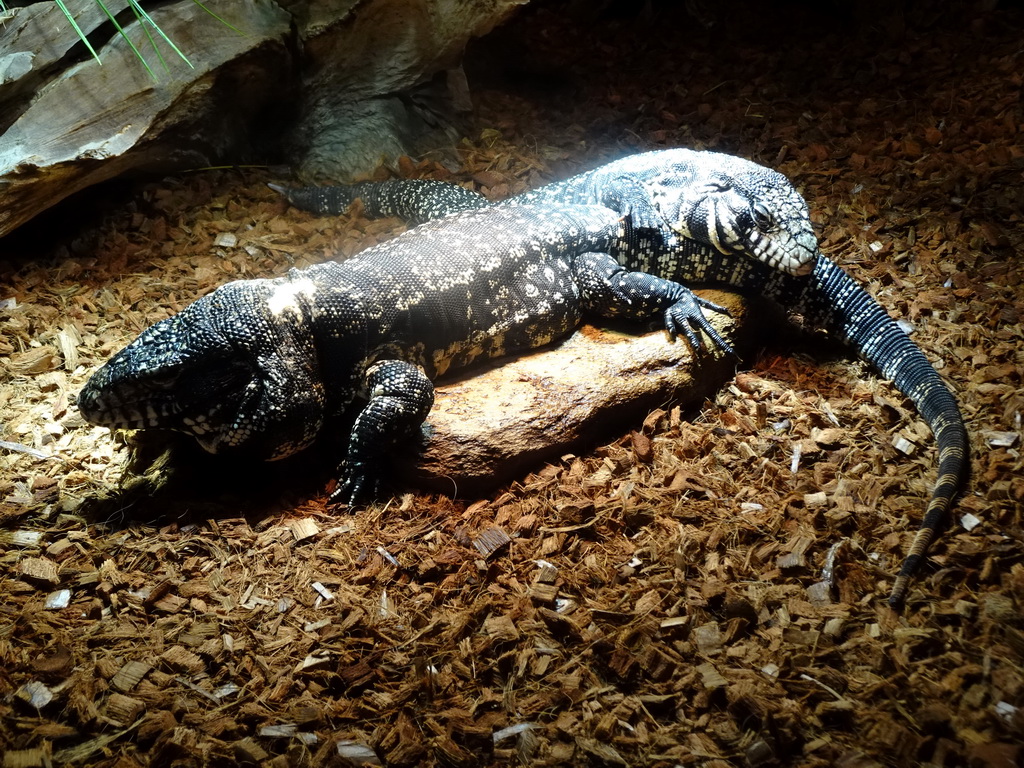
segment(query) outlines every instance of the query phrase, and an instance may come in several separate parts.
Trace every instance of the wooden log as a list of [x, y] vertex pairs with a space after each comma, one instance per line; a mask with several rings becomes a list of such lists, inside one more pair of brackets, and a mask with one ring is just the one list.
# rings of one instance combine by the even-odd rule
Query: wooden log
[[[67, 0], [83, 32], [108, 42], [96, 45], [102, 63], [82, 57], [77, 36], [55, 3], [37, 3], [0, 14], [0, 237], [78, 190], [131, 171], [167, 172], [278, 155], [284, 146], [304, 174], [339, 179], [374, 170], [381, 162], [420, 150], [452, 147], [459, 135], [432, 128], [450, 100], [446, 89], [428, 95], [423, 116], [405, 104], [424, 101], [400, 95], [443, 70], [456, 71], [467, 40], [488, 31], [527, 0], [483, 0], [469, 4], [425, 0], [369, 0], [360, 3], [278, 2], [271, 0], [208, 0], [206, 5], [241, 34], [213, 18], [190, 0], [154, 8], [150, 15], [191, 62], [186, 64], [162, 39], [157, 42], [166, 65], [158, 61], [139, 22], [124, 23], [126, 35], [147, 60], [154, 75], [149, 74], [125, 40], [115, 32], [93, 0]], [[113, 14], [126, 8], [125, 0], [106, 0]]]
[[[0, 236], [78, 190], [133, 169], [167, 169], [209, 164], [234, 143], [240, 127], [270, 100], [268, 94], [282, 90], [281, 72], [288, 70], [284, 40], [290, 29], [290, 16], [269, 0], [242, 0], [211, 3], [212, 9], [246, 34], [240, 35], [199, 11], [193, 3], [185, 1], [153, 10], [151, 17], [189, 57], [191, 66], [162, 44], [166, 70], [153, 61], [154, 80], [119, 34], [98, 50], [103, 64], [92, 59], [73, 65], [40, 90], [32, 103], [5, 133], [0, 144]], [[138, 50], [146, 50], [149, 41], [137, 22], [124, 28]]]
[[[266, 103], [266, 92], [276, 88], [274, 72], [286, 67], [284, 39], [289, 30], [290, 16], [268, 0], [212, 4], [227, 22], [247, 32], [244, 36], [234, 33], [209, 16], [198, 20], [195, 4], [186, 1], [154, 10], [151, 14], [164, 32], [188, 53], [192, 67], [164, 46], [165, 70], [153, 61], [156, 80], [142, 67], [123, 38], [116, 36], [99, 50], [102, 64], [90, 58], [67, 70], [41, 90], [31, 105], [7, 130], [0, 145], [0, 235], [77, 191], [135, 168], [181, 168], [184, 164], [206, 165], [216, 159], [224, 145], [233, 143], [227, 126], [241, 125]], [[125, 29], [139, 51], [148, 44], [138, 23]]]
[[[409, 459], [398, 468], [406, 482], [454, 495], [475, 495], [514, 479], [570, 451], [637, 426], [651, 409], [667, 404], [694, 406], [732, 377], [737, 359], [719, 351], [694, 353], [683, 338], [671, 342], [663, 331], [636, 336], [586, 325], [560, 345], [509, 361], [437, 388], [435, 404], [427, 420], [428, 441], [418, 461]], [[709, 313], [712, 325], [739, 351], [747, 346], [746, 305], [737, 294], [720, 291], [701, 291], [705, 297], [728, 308], [733, 317]]]
[[[81, 40], [56, 2], [41, 2], [18, 8], [9, 8], [6, 14], [0, 12], [0, 103], [0, 133], [4, 132], [23, 110], [35, 90], [51, 76], [61, 61]], [[89, 35], [107, 21], [107, 17], [96, 0], [65, 0], [65, 5], [84, 34]], [[127, 0], [106, 0], [106, 6], [115, 16], [127, 7]]]

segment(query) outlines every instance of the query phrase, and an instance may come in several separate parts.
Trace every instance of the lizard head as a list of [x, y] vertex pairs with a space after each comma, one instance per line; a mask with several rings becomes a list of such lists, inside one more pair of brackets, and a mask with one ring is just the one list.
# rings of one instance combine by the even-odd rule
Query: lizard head
[[78, 396], [78, 408], [87, 422], [111, 428], [175, 430], [193, 435], [204, 449], [212, 453], [237, 450], [261, 459], [279, 459], [309, 445], [315, 436], [323, 419], [323, 389], [314, 373], [316, 363], [310, 338], [287, 312], [275, 316], [268, 305], [273, 296], [263, 284], [272, 281], [239, 281], [222, 286], [170, 318], [157, 322], [95, 372]]
[[773, 170], [744, 159], [718, 153], [702, 152], [693, 169], [684, 175], [667, 171], [651, 180], [650, 193], [655, 206], [670, 228], [680, 236], [711, 246], [723, 253], [740, 253], [748, 255], [775, 269], [794, 275], [804, 275], [812, 272], [819, 250], [806, 203], [785, 176]]

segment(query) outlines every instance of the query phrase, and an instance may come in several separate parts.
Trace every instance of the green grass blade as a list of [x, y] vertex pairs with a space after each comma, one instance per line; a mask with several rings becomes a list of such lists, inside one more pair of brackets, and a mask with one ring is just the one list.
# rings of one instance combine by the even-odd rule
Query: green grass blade
[[162, 55], [150, 31], [139, 12], [140, 8], [137, 4], [137, 0], [129, 0], [129, 5], [133, 12], [140, 27], [147, 38], [151, 47], [156, 55], [161, 65], [165, 72], [170, 73], [169, 67], [166, 61]]
[[62, 0], [55, 0], [55, 1], [79, 37], [86, 46], [98, 64], [102, 65], [100, 58], [91, 44]]
[[124, 30], [102, 0], [95, 0], [96, 4], [102, 9], [121, 36], [126, 42], [154, 80], [158, 79], [141, 53], [127, 35]]
[[[194, 69], [192, 62], [164, 32], [141, 5], [139, 0], [127, 0], [127, 1], [165, 71], [169, 71], [169, 66], [161, 53], [149, 28], [153, 29], [189, 67]], [[125, 31], [108, 8], [103, 0], [94, 0], [96, 4], [104, 13], [120, 35], [125, 41], [153, 79], [157, 80], [156, 75], [140, 51], [128, 37]], [[78, 36], [98, 63], [102, 65], [100, 57], [66, 6], [64, 0], [54, 0]], [[201, 0], [193, 0], [194, 4], [218, 21], [240, 35], [245, 36], [245, 33], [225, 20], [207, 7]], [[0, 11], [7, 11], [5, 3], [0, 0]]]
[[[194, 69], [194, 65], [187, 57], [163, 31], [159, 26], [142, 7], [137, 0], [130, 0], [131, 4], [136, 11], [136, 15], [142, 17], [172, 49], [184, 62]], [[147, 29], [147, 36], [149, 34]]]
[[208, 8], [199, 0], [193, 0], [193, 2], [208, 14], [240, 35], [245, 36], [245, 33], [235, 27], [212, 11]]

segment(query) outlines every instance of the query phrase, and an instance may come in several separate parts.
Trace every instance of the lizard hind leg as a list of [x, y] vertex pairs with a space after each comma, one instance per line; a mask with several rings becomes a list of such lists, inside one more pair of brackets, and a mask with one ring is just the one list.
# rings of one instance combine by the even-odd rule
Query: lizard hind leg
[[330, 501], [352, 505], [378, 496], [390, 453], [399, 442], [412, 438], [423, 423], [434, 402], [434, 387], [423, 371], [413, 364], [399, 360], [384, 360], [376, 363], [367, 370], [364, 384], [369, 400], [354, 422], [350, 436], [346, 456], [335, 491], [331, 495]]

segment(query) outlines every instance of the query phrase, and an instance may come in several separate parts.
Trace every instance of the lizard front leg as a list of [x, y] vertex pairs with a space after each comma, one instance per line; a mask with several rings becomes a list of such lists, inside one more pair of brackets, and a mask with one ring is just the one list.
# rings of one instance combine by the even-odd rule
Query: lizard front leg
[[578, 255], [574, 262], [574, 274], [587, 310], [603, 316], [642, 320], [663, 311], [666, 330], [673, 339], [678, 335], [684, 335], [694, 349], [701, 349], [703, 345], [696, 331], [703, 331], [716, 345], [730, 354], [735, 354], [733, 348], [710, 324], [704, 314], [703, 308], [729, 315], [728, 309], [701, 298], [681, 284], [646, 273], [627, 270], [608, 254], [591, 252]]
[[384, 468], [393, 447], [402, 440], [414, 435], [424, 421], [434, 402], [434, 387], [421, 369], [409, 363], [398, 360], [386, 360], [375, 363], [367, 371], [365, 380], [368, 402], [355, 420], [350, 436], [345, 461], [339, 473], [339, 481], [329, 500], [353, 505], [362, 500], [370, 500], [378, 495]]

